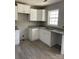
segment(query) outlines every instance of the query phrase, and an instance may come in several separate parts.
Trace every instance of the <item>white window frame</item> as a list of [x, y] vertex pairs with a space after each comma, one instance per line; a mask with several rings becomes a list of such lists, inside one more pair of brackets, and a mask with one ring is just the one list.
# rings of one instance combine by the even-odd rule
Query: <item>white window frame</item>
[[[58, 24], [59, 11], [59, 9], [54, 9], [56, 10], [49, 10], [48, 13], [48, 25], [52, 25], [57, 26]], [[52, 20], [51, 21], [51, 19], [52, 19]]]

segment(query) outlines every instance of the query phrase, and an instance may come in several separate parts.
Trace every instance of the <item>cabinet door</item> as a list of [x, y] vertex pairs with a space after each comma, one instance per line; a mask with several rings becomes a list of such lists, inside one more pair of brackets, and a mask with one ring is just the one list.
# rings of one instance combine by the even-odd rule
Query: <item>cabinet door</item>
[[32, 41], [39, 39], [39, 29], [37, 28], [30, 28], [29, 31], [29, 39]]
[[50, 47], [51, 47], [51, 32], [43, 29], [40, 29], [40, 40], [46, 44]]
[[37, 21], [42, 21], [42, 10], [37, 10]]
[[19, 45], [20, 41], [20, 32], [21, 31], [17, 30], [15, 32], [15, 45]]
[[37, 40], [38, 38], [38, 33], [39, 35], [38, 30], [37, 28], [34, 29], [32, 29], [32, 38], [33, 40]]
[[33, 29], [29, 28], [29, 40], [32, 40], [32, 30]]
[[45, 10], [39, 9], [31, 9], [30, 12], [30, 21], [45, 21]]
[[18, 15], [17, 10], [17, 6], [15, 6], [15, 20], [18, 20]]
[[23, 4], [18, 4], [18, 13], [24, 13], [24, 8]]
[[30, 21], [37, 21], [37, 10], [35, 9], [31, 9], [30, 12]]
[[24, 13], [25, 13], [29, 14], [30, 12], [30, 6], [26, 5], [24, 5]]
[[30, 6], [22, 4], [18, 4], [18, 13], [24, 13], [29, 14], [30, 12]]
[[62, 35], [62, 39], [61, 50], [61, 54], [64, 54], [64, 35]]
[[43, 9], [41, 9], [37, 11], [37, 20], [40, 21], [45, 21], [45, 10]]
[[42, 21], [45, 21], [45, 10], [42, 10]]

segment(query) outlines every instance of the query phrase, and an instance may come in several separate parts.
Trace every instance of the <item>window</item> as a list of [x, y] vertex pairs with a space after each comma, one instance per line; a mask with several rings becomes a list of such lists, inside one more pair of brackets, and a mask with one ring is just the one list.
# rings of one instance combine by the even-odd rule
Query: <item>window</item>
[[54, 10], [48, 11], [48, 25], [58, 25], [58, 21], [59, 9]]

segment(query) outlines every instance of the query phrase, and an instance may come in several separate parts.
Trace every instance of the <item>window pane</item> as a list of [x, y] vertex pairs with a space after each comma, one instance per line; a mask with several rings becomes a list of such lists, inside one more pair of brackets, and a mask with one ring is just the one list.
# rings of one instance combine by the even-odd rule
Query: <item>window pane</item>
[[48, 24], [50, 24], [57, 25], [58, 23], [58, 19], [59, 9], [55, 9], [57, 10], [48, 11]]
[[56, 15], [51, 15], [48, 17], [58, 17], [57, 13]]
[[58, 10], [49, 11], [50, 15], [58, 15], [59, 14], [59, 10], [57, 9]]
[[48, 19], [58, 19], [58, 17], [51, 17]]

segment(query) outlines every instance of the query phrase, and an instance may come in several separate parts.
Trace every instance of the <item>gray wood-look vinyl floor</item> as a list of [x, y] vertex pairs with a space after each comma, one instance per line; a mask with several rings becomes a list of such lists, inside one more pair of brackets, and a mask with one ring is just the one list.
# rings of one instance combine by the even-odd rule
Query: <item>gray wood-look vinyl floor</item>
[[28, 40], [24, 40], [26, 41], [21, 41], [20, 45], [15, 46], [15, 59], [64, 59], [64, 56], [60, 54], [59, 50], [53, 47], [51, 48], [46, 45], [40, 41], [36, 41], [32, 42]]

